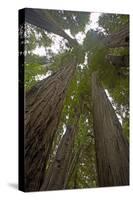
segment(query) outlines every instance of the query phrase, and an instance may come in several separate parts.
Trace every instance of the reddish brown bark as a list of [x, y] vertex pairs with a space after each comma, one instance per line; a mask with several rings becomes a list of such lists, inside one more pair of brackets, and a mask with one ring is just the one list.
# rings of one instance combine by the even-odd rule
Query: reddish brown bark
[[95, 136], [96, 154], [97, 166], [98, 178], [99, 186], [115, 186], [128, 185], [129, 183], [129, 148], [128, 143], [125, 137], [124, 137], [121, 125], [109, 100], [104, 90], [97, 77], [97, 73], [92, 74], [92, 97], [93, 103], [94, 125], [94, 132]]
[[74, 126], [68, 126], [65, 134], [61, 140], [61, 141], [57, 150], [57, 152], [55, 158], [53, 162], [49, 168], [47, 173], [45, 177], [44, 183], [42, 185], [41, 190], [55, 190], [64, 189], [65, 187], [65, 181], [68, 174], [68, 172], [70, 164], [72, 153], [72, 151], [74, 143], [75, 130]]
[[26, 100], [25, 115], [25, 191], [35, 191], [39, 190], [44, 178], [45, 171], [46, 165], [51, 148], [52, 144], [59, 122], [63, 105], [67, 90], [69, 84], [71, 80], [75, 70], [75, 64], [76, 66], [75, 60], [60, 70], [56, 73], [46, 79], [41, 81], [32, 88], [26, 95], [25, 102]]

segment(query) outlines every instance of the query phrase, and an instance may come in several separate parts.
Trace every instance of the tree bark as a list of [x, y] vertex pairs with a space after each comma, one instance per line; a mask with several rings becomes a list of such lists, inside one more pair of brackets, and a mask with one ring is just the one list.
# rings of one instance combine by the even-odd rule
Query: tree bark
[[26, 8], [25, 11], [25, 21], [40, 28], [45, 29], [47, 32], [56, 34], [64, 38], [68, 41], [70, 46], [73, 47], [76, 45], [78, 45], [77, 41], [74, 39], [73, 39], [62, 30], [58, 23], [58, 21], [57, 23], [48, 12], [47, 10], [38, 9], [34, 9]]
[[72, 63], [67, 65], [56, 73], [46, 79], [42, 80], [31, 89], [26, 95], [25, 118], [25, 191], [35, 191], [39, 190], [44, 178], [45, 171], [46, 165], [51, 148], [52, 144], [59, 122], [63, 105], [67, 90], [69, 84], [75, 71], [76, 63], [74, 60]]
[[74, 126], [68, 126], [65, 134], [61, 140], [61, 141], [57, 150], [56, 156], [55, 159], [49, 168], [46, 176], [45, 177], [44, 183], [42, 185], [41, 190], [55, 190], [64, 189], [64, 186], [65, 182], [68, 172], [69, 167], [72, 154], [72, 149], [74, 144], [75, 128]]
[[68, 188], [68, 184], [71, 178], [74, 173], [77, 173], [77, 168], [79, 167], [77, 167], [79, 163], [79, 160], [82, 148], [83, 145], [81, 145], [77, 151], [76, 153], [75, 151], [73, 156], [72, 154], [72, 159], [71, 159], [67, 174], [64, 184], [64, 188]]
[[115, 186], [128, 185], [129, 183], [129, 148], [128, 143], [125, 137], [124, 137], [121, 125], [109, 100], [104, 90], [97, 77], [97, 73], [95, 71], [92, 76], [92, 98], [93, 102], [94, 128], [95, 139], [96, 151], [97, 169], [98, 175], [98, 183], [100, 187], [105, 186]]
[[107, 36], [104, 40], [105, 46], [109, 47], [110, 48], [126, 47], [129, 47], [129, 25], [125, 25], [119, 32], [113, 33]]
[[128, 55], [120, 56], [108, 55], [107, 58], [108, 62], [113, 65], [117, 67], [129, 67], [129, 56]]

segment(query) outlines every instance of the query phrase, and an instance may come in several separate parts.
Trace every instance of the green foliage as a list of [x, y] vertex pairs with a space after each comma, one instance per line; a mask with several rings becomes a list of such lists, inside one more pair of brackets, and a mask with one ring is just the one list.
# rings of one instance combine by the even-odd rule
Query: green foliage
[[129, 23], [129, 15], [115, 14], [102, 14], [99, 19], [99, 26], [103, 27], [107, 33], [110, 33], [119, 31], [121, 27], [128, 23]]
[[25, 64], [25, 77], [24, 75], [25, 79], [25, 86], [26, 90], [29, 90], [37, 81], [37, 76], [40, 75], [44, 74], [45, 70], [45, 69], [41, 64], [40, 66], [37, 64]]
[[46, 33], [45, 31], [37, 27], [26, 23], [25, 26], [25, 86], [26, 90], [29, 90], [38, 80], [42, 79], [44, 75], [48, 72], [47, 63], [51, 62], [50, 61], [48, 57], [47, 59], [47, 56], [40, 56], [33, 53], [34, 50], [38, 47], [44, 47], [51, 46], [52, 42], [52, 41]]
[[[69, 181], [68, 186], [68, 188], [79, 188], [92, 187], [96, 187], [96, 177], [95, 156], [94, 140], [93, 129], [93, 123], [91, 109], [92, 111], [91, 92], [90, 79], [91, 77], [89, 73], [89, 70], [86, 65], [82, 70], [78, 67], [74, 77], [70, 85], [64, 104], [64, 108], [62, 112], [61, 122], [65, 124], [74, 124], [77, 126], [77, 130], [75, 138], [74, 152], [77, 152], [79, 148], [81, 148], [81, 155], [79, 159], [73, 174]], [[77, 117], [78, 119], [78, 125], [77, 122]], [[76, 178], [76, 182], [75, 184], [75, 180]]]
[[87, 33], [83, 43], [84, 48], [86, 51], [90, 51], [93, 52], [103, 47], [103, 44], [101, 38], [103, 37], [103, 33], [101, 32], [95, 31], [93, 30], [89, 30]]
[[34, 49], [35, 51], [36, 47], [42, 47], [51, 46], [52, 42], [52, 41], [48, 36], [45, 31], [35, 26], [29, 24], [25, 24], [25, 49], [26, 53], [31, 53]]
[[73, 11], [68, 11], [56, 10], [58, 11], [54, 10], [50, 10], [48, 11], [49, 13], [58, 24], [59, 24], [61, 28], [66, 29], [70, 29], [72, 35], [74, 36], [79, 32], [83, 32], [85, 28], [85, 26], [88, 22], [89, 21], [90, 13]]
[[[104, 86], [108, 91], [112, 99], [112, 104], [116, 106], [116, 111], [122, 118], [123, 123], [122, 124], [126, 137], [129, 138], [129, 73], [128, 69], [112, 66], [107, 59], [107, 55], [129, 55], [128, 48], [115, 48], [109, 49], [104, 47], [101, 38], [105, 35], [101, 32], [90, 30], [88, 31], [82, 46], [75, 47], [53, 56], [52, 55], [51, 61], [48, 56], [41, 57], [33, 54], [32, 51], [38, 46], [42, 46], [46, 47], [51, 45], [51, 41], [47, 34], [43, 30], [31, 26], [27, 28], [26, 43], [26, 50], [27, 52], [25, 64], [25, 86], [28, 91], [36, 82], [40, 78], [50, 70], [52, 73], [57, 71], [61, 68], [67, 66], [72, 63], [77, 63], [76, 70], [67, 92], [62, 113], [55, 140], [54, 140], [52, 152], [51, 152], [48, 166], [53, 160], [60, 141], [64, 132], [64, 125], [75, 125], [77, 129], [76, 130], [75, 142], [73, 152], [77, 152], [81, 147], [81, 154], [75, 168], [74, 172], [69, 181], [68, 188], [75, 188], [96, 187], [97, 183], [95, 149], [95, 145], [93, 129], [92, 102], [91, 95], [91, 76], [94, 71], [98, 71], [101, 80]], [[88, 13], [61, 11], [54, 11], [52, 10], [48, 12], [63, 29], [70, 29], [71, 33], [74, 35], [80, 31], [84, 31], [85, 25], [88, 23], [89, 17]], [[128, 22], [129, 15], [103, 14], [100, 18], [99, 25], [103, 27], [107, 33], [115, 32]], [[84, 63], [86, 54], [88, 57], [88, 64]]]
[[82, 47], [78, 46], [79, 47], [74, 48], [71, 50], [67, 50], [64, 52], [54, 56], [53, 63], [48, 67], [54, 72], [55, 72], [59, 69], [72, 63], [74, 63], [75, 60], [75, 63], [79, 63], [79, 64], [84, 62], [84, 58], [85, 54], [84, 49], [83, 51]]
[[46, 56], [41, 56], [34, 54], [27, 54], [25, 57], [25, 63], [28, 64], [34, 64], [43, 65], [48, 63], [49, 61]]
[[117, 56], [120, 56], [129, 55], [129, 49], [127, 48], [120, 47], [118, 48], [110, 48], [109, 50], [109, 54]]

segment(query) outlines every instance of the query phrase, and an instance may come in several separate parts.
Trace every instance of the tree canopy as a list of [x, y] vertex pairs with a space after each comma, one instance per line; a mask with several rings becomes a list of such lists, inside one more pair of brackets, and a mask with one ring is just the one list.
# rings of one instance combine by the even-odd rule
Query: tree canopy
[[[97, 71], [106, 93], [111, 102], [122, 125], [126, 137], [129, 138], [129, 66], [116, 66], [113, 55], [117, 61], [121, 56], [129, 56], [129, 47], [110, 48], [104, 43], [104, 39], [111, 34], [120, 31], [123, 27], [129, 23], [129, 15], [113, 14], [99, 14], [99, 18], [97, 24], [97, 28], [93, 29], [89, 29], [88, 27], [91, 23], [90, 19], [91, 13], [85, 12], [66, 11], [60, 10], [39, 10], [35, 9], [35, 11], [40, 18], [39, 25], [37, 27], [37, 23], [31, 24], [30, 14], [27, 13], [25, 28], [25, 90], [27, 92], [34, 86], [42, 80], [53, 75], [57, 72], [64, 66], [66, 66], [75, 59], [77, 64], [75, 73], [68, 89], [64, 102], [60, 120], [55, 139], [54, 140], [47, 165], [47, 169], [54, 160], [59, 145], [68, 125], [77, 125], [75, 138], [72, 150], [73, 160], [73, 164], [70, 169], [66, 188], [85, 188], [98, 186], [97, 177], [96, 161], [95, 142], [93, 126], [92, 98], [91, 93], [91, 76], [94, 71]], [[82, 44], [75, 38], [78, 33], [82, 33], [84, 36], [84, 40]], [[38, 48], [42, 49], [41, 55], [36, 53]], [[43, 18], [45, 23], [41, 28], [41, 21]], [[58, 42], [59, 47], [55, 53], [55, 51]], [[57, 43], [55, 43], [55, 39], [57, 39]]]

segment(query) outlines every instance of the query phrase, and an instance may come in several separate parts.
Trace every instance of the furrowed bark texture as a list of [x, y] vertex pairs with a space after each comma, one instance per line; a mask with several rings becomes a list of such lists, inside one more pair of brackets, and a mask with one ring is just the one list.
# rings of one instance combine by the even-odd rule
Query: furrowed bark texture
[[69, 167], [72, 154], [72, 150], [74, 143], [75, 130], [74, 126], [68, 126], [65, 134], [61, 140], [61, 141], [57, 150], [56, 157], [55, 155], [55, 159], [49, 168], [46, 176], [45, 177], [44, 183], [42, 185], [41, 190], [55, 190], [64, 189], [64, 186]]
[[35, 191], [39, 190], [41, 185], [43, 181], [46, 165], [51, 148], [55, 133], [57, 129], [59, 122], [62, 109], [68, 86], [71, 80], [75, 70], [75, 62], [73, 62], [48, 78], [41, 81], [32, 88], [26, 95], [25, 121], [25, 189], [28, 191]]
[[65, 38], [69, 43], [71, 47], [76, 46], [74, 45], [78, 45], [77, 41], [68, 36], [61, 28], [58, 23], [58, 22], [54, 21], [56, 20], [52, 18], [52, 17], [47, 10], [38, 9], [34, 9], [26, 8], [25, 11], [25, 18], [26, 22], [30, 23], [31, 24], [46, 30], [48, 32], [53, 33]]
[[98, 177], [99, 186], [115, 186], [128, 185], [129, 183], [129, 148], [128, 143], [123, 134], [121, 125], [109, 100], [106, 94], [97, 77], [97, 73], [93, 72], [95, 73], [92, 76], [92, 97], [93, 103], [94, 125], [94, 130], [95, 138], [97, 167]]
[[68, 188], [68, 184], [71, 177], [75, 172], [76, 171], [78, 170], [76, 169], [78, 164], [81, 151], [81, 148], [79, 148], [79, 150], [75, 153], [74, 151], [74, 156], [73, 154], [69, 165], [69, 166], [66, 178], [64, 184], [64, 188]]
[[129, 47], [129, 25], [126, 25], [126, 26], [122, 28], [119, 32], [113, 33], [106, 37], [106, 39], [104, 41], [105, 45], [110, 48], [125, 47]]
[[108, 55], [107, 58], [108, 62], [113, 65], [117, 67], [129, 67], [129, 56], [127, 55], [120, 56]]

